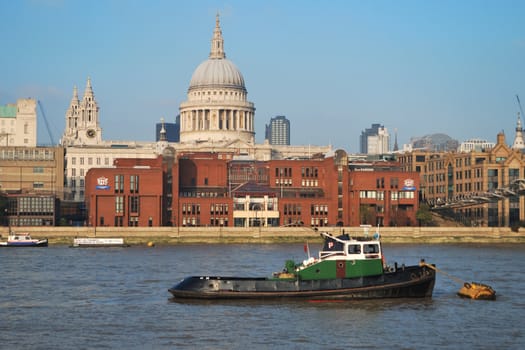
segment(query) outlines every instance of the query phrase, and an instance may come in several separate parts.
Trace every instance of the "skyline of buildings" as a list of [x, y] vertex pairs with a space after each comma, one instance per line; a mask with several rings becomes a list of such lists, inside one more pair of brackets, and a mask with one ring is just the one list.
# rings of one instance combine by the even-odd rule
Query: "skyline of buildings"
[[[82, 203], [86, 201], [105, 200], [105, 214], [89, 220], [90, 224], [125, 226], [191, 223], [249, 225], [263, 220], [257, 211], [265, 211], [264, 224], [279, 225], [306, 222], [316, 226], [364, 222], [382, 225], [391, 223], [393, 213], [399, 210], [398, 200], [409, 200], [400, 207], [412, 225], [416, 221], [418, 181], [410, 173], [421, 173], [422, 169], [407, 169], [405, 174], [398, 173], [393, 164], [386, 170], [378, 164], [373, 169], [359, 162], [367, 157], [354, 156], [341, 149], [333, 150], [331, 146], [290, 145], [290, 122], [283, 116], [273, 117], [267, 127], [268, 142], [255, 144], [255, 103], [250, 102], [242, 73], [226, 56], [220, 23], [217, 15], [212, 37], [209, 57], [197, 66], [190, 80], [186, 100], [179, 105], [179, 140], [173, 141], [164, 120], [156, 124], [156, 138], [151, 142], [103, 140], [98, 103], [89, 77], [81, 100], [75, 85], [70, 105], [65, 113], [65, 128], [61, 139], [62, 163], [56, 160], [58, 152], [30, 147], [20, 150], [17, 144], [36, 144], [36, 100], [20, 99], [16, 105], [0, 108], [1, 126], [6, 125], [5, 134], [16, 132], [12, 145], [7, 137], [5, 149], [0, 149], [3, 162], [0, 177], [1, 191], [54, 192], [62, 201]], [[361, 133], [361, 154], [375, 156], [391, 154], [389, 132], [383, 125], [376, 123]], [[444, 134], [435, 134], [413, 139], [411, 147], [416, 153], [424, 149], [429, 152], [458, 151], [459, 142]], [[518, 114], [515, 139], [512, 147], [504, 148], [499, 134], [497, 151], [504, 149], [507, 155], [493, 158], [483, 155], [478, 159], [487, 159], [491, 164], [506, 159], [523, 149], [522, 125]], [[494, 189], [494, 184], [507, 184], [503, 177], [495, 182], [487, 177], [507, 176], [495, 167], [486, 166], [478, 172], [481, 179], [474, 187], [470, 182], [467, 187], [482, 191]], [[463, 187], [445, 191], [440, 186], [434, 199], [447, 200], [457, 192], [465, 192]], [[480, 222], [500, 222], [504, 211], [482, 213]], [[153, 195], [159, 208], [153, 213], [139, 211], [146, 205], [141, 198], [148, 202]], [[33, 162], [47, 152], [55, 154], [45, 165], [18, 162]], [[19, 223], [23, 197], [11, 207]], [[220, 211], [216, 213], [216, 204], [221, 208], [241, 208], [238, 213]], [[95, 190], [107, 190], [106, 185], [112, 191], [123, 191], [131, 186], [130, 192], [99, 193]], [[523, 168], [512, 168], [513, 177], [523, 176]], [[154, 178], [157, 187], [144, 186], [143, 182]], [[202, 209], [215, 215], [191, 216]], [[451, 164], [446, 165], [453, 173], [453, 156], [449, 156]], [[87, 179], [90, 173], [102, 174], [96, 178]], [[215, 197], [225, 198], [220, 202], [210, 202]], [[304, 213], [305, 208], [310, 208], [310, 216]], [[513, 212], [513, 218], [525, 216]], [[148, 167], [156, 169], [154, 173], [147, 171]], [[324, 161], [328, 162], [322, 167], [316, 166]], [[424, 165], [431, 161], [424, 156]], [[475, 144], [470, 151], [478, 151]], [[487, 215], [498, 219], [487, 219]]]

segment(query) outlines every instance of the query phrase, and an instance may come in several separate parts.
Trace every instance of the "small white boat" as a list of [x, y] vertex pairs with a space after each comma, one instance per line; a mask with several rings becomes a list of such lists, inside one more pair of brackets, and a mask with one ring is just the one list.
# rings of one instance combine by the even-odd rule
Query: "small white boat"
[[27, 233], [18, 233], [10, 232], [9, 236], [7, 241], [0, 242], [0, 247], [48, 247], [48, 238], [42, 239], [34, 239]]
[[123, 238], [74, 238], [72, 247], [126, 247], [129, 246], [125, 243]]

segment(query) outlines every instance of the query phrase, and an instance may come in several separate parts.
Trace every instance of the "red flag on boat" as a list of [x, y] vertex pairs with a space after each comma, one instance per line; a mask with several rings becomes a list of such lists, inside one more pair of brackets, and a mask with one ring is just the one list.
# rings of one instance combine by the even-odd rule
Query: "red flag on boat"
[[304, 250], [306, 254], [307, 252], [307, 254], [310, 259], [310, 253], [308, 244], [307, 241], [304, 245]]

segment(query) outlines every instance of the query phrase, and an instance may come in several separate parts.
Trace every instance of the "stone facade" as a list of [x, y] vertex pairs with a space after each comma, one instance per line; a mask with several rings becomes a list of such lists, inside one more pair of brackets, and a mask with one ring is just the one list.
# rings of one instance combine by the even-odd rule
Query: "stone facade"
[[0, 147], [0, 191], [8, 193], [35, 193], [56, 194], [59, 199], [63, 191], [64, 175], [64, 149], [61, 147]]
[[66, 124], [64, 133], [61, 142], [63, 146], [80, 145], [98, 145], [102, 140], [102, 129], [101, 129], [98, 116], [99, 108], [94, 95], [90, 78], [88, 78], [84, 95], [82, 101], [79, 100], [77, 88], [74, 86], [73, 96], [66, 114], [65, 120]]
[[37, 101], [29, 98], [30, 99], [19, 99], [16, 104], [9, 104], [4, 106], [0, 106], [0, 145], [8, 147], [9, 146], [36, 147], [37, 143], [37, 113], [36, 109]]

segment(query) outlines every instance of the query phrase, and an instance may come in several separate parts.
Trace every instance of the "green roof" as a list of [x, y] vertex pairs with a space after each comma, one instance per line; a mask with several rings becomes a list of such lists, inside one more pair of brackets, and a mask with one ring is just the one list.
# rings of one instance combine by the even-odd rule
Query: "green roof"
[[17, 109], [16, 105], [6, 105], [4, 106], [0, 106], [0, 117], [3, 117], [16, 118]]

